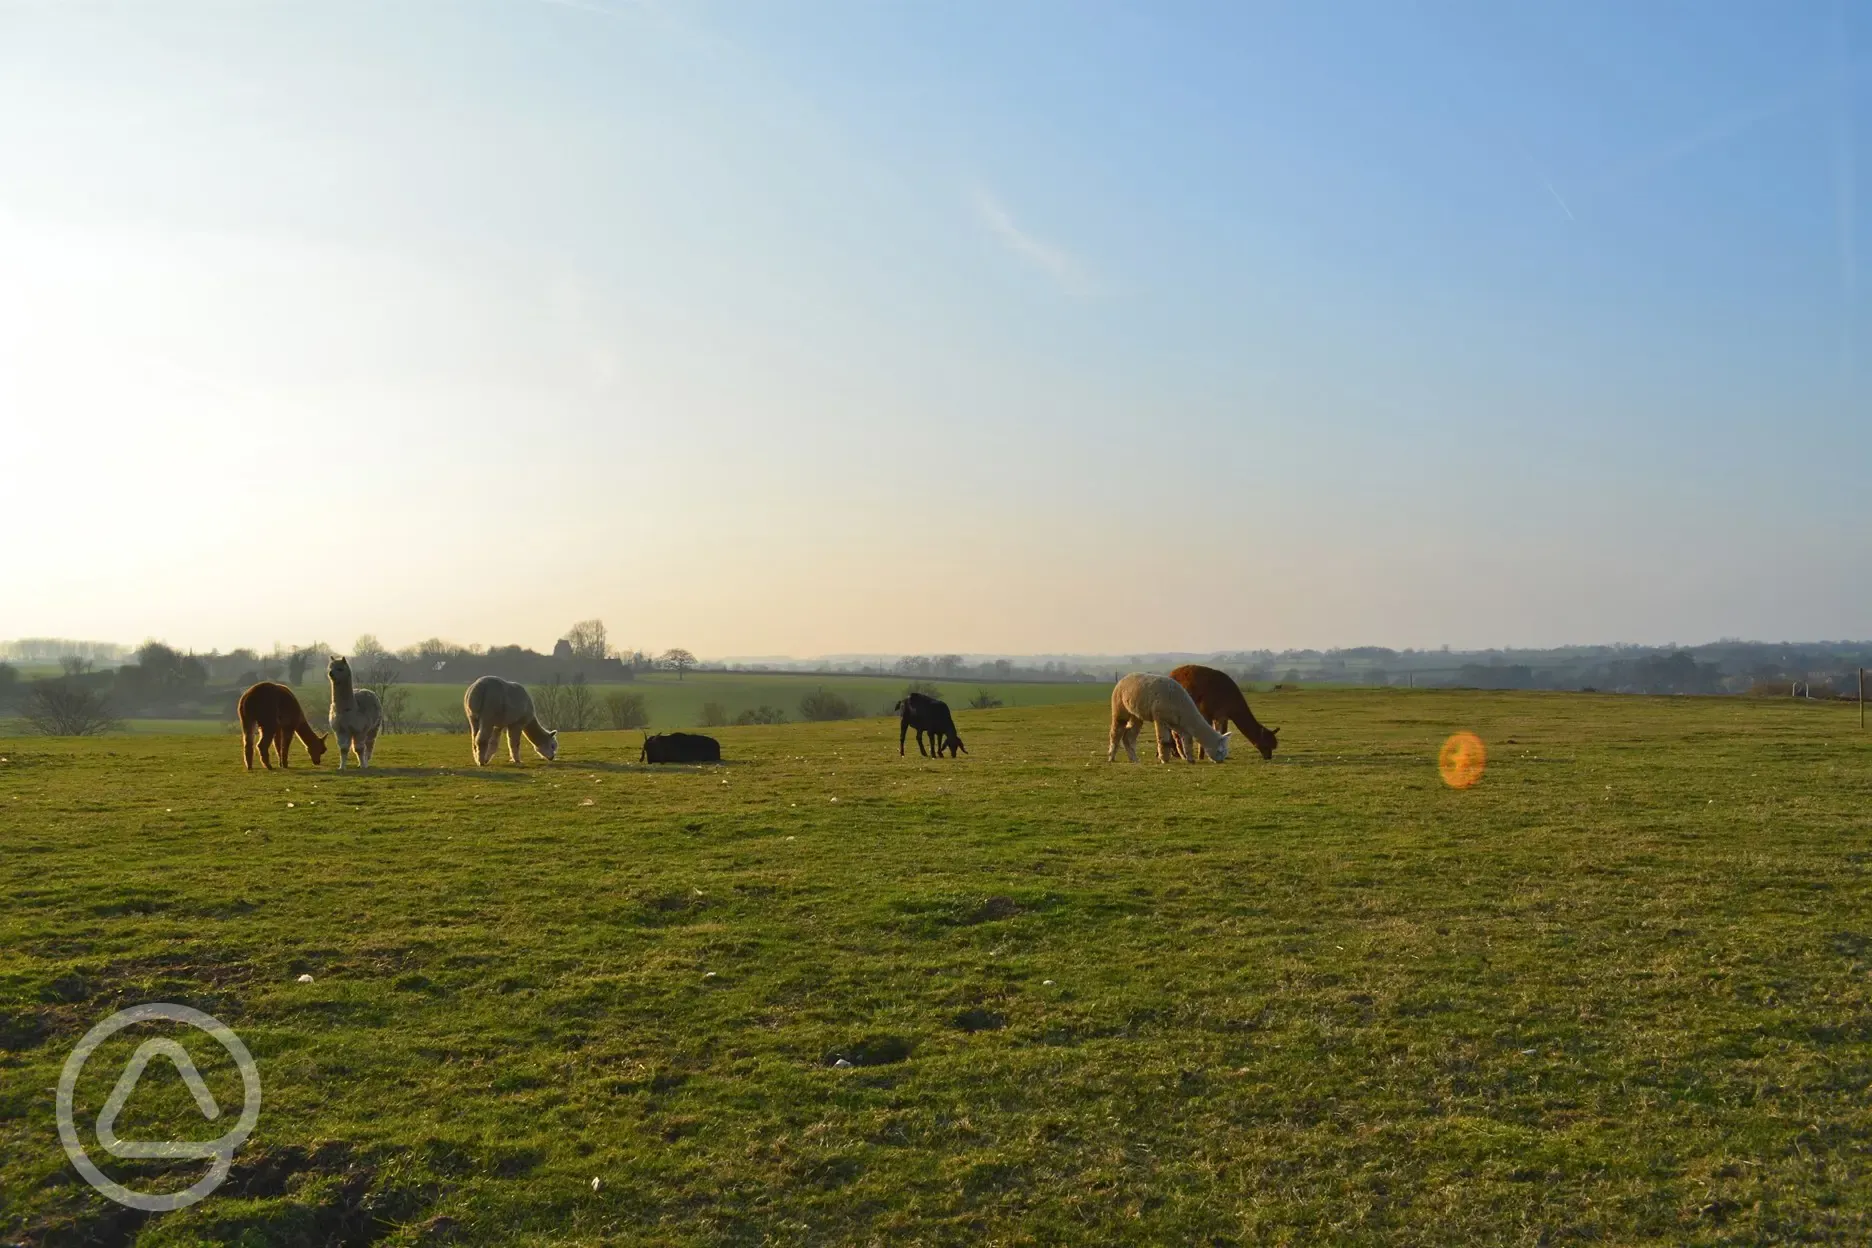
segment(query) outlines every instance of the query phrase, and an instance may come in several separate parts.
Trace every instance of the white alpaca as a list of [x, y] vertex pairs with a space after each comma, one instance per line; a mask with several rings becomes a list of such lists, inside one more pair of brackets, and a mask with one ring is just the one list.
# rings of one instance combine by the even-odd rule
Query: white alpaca
[[337, 737], [338, 769], [342, 771], [347, 750], [352, 751], [360, 768], [367, 768], [374, 749], [374, 742], [382, 726], [382, 709], [377, 695], [369, 689], [354, 689], [352, 672], [346, 658], [331, 655], [327, 673], [331, 685], [330, 726]]
[[469, 686], [464, 697], [464, 708], [468, 722], [476, 765], [485, 766], [491, 761], [503, 730], [507, 733], [510, 756], [513, 763], [520, 763], [520, 739], [524, 734], [542, 759], [551, 761], [556, 757], [557, 731], [545, 729], [538, 721], [530, 694], [522, 685], [489, 675], [479, 678]]
[[[1159, 762], [1166, 762], [1175, 754], [1167, 737], [1173, 732], [1198, 741], [1217, 763], [1227, 760], [1229, 733], [1217, 731], [1202, 714], [1187, 691], [1171, 677], [1147, 673], [1132, 673], [1119, 680], [1112, 693], [1108, 761], [1114, 761], [1121, 742], [1131, 762], [1138, 762], [1137, 740], [1144, 721], [1155, 723]], [[1193, 764], [1196, 760], [1192, 751], [1187, 760]]]

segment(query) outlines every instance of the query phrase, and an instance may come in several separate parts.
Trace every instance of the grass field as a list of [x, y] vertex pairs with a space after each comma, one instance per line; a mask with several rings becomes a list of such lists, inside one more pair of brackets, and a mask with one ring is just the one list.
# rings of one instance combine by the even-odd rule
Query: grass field
[[[1372, 691], [1259, 695], [1255, 708], [1282, 730], [1283, 753], [1204, 766], [1106, 765], [1102, 705], [959, 713], [971, 754], [952, 762], [898, 757], [890, 720], [724, 730], [724, 766], [650, 770], [627, 764], [636, 734], [568, 735], [560, 763], [472, 770], [454, 737], [387, 737], [373, 771], [242, 772], [233, 741], [184, 735], [0, 743], [0, 1243], [944, 1244], [1739, 1244], [1872, 1242], [1872, 750], [1848, 706], [1734, 700]], [[51, 1091], [77, 1037], [116, 1008], [149, 1000], [194, 1004], [232, 1025], [259, 1061], [265, 1105], [225, 1187], [191, 1209], [145, 1217], [93, 1194], [60, 1152]], [[210, 1133], [161, 1062], [118, 1125], [128, 1139]], [[1468, 792], [1438, 782], [1436, 747], [1458, 728], [1489, 742], [1487, 776]], [[78, 1085], [83, 1138], [133, 1044], [137, 1028], [102, 1048]], [[110, 1172], [181, 1188], [204, 1169], [190, 1164], [110, 1162]], [[238, 1083], [207, 1041], [190, 1047], [222, 1106], [240, 1105]]]
[[[631, 683], [592, 686], [599, 698], [614, 690], [643, 694], [653, 730], [687, 729], [699, 725], [704, 702], [720, 702], [730, 716], [765, 705], [779, 708], [792, 720], [800, 719], [800, 698], [822, 687], [849, 699], [863, 715], [877, 714], [903, 695], [908, 678], [801, 674], [770, 675], [720, 672], [690, 673], [680, 680], [673, 674], [659, 672], [643, 674]], [[1103, 683], [938, 681], [940, 691], [958, 711], [983, 688], [1011, 707], [1107, 701], [1111, 687]], [[413, 714], [437, 722], [459, 716], [466, 682], [442, 684], [411, 684]], [[125, 727], [136, 732], [220, 731], [234, 722], [233, 709], [237, 694], [229, 693], [226, 719], [172, 720], [131, 719]], [[322, 676], [295, 689], [314, 726], [324, 726], [330, 689]]]

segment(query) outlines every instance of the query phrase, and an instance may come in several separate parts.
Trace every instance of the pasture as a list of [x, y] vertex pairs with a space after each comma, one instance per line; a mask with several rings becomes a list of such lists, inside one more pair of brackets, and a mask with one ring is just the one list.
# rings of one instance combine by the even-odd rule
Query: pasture
[[[384, 737], [372, 771], [243, 772], [233, 738], [185, 735], [0, 743], [0, 1243], [933, 1244], [1714, 1244], [1872, 1240], [1872, 751], [1850, 706], [1762, 701], [1389, 691], [1285, 692], [1250, 699], [1283, 742], [1271, 764], [1245, 749], [1221, 766], [1145, 763], [1107, 765], [1104, 702], [972, 712], [946, 687], [971, 753], [955, 761], [897, 757], [895, 719], [721, 730], [722, 767], [639, 768], [636, 733], [567, 734], [559, 762], [472, 768], [466, 735]], [[228, 1022], [259, 1060], [265, 1106], [226, 1186], [191, 1209], [147, 1217], [111, 1205], [79, 1181], [58, 1146], [51, 1091], [73, 1042], [113, 1009], [147, 1000], [190, 1003]], [[153, 1074], [121, 1134], [206, 1133], [192, 1102]], [[1439, 783], [1437, 747], [1460, 728], [1488, 743], [1486, 777], [1466, 792]], [[79, 1104], [103, 1101], [129, 1041], [87, 1066]], [[239, 1104], [237, 1082], [195, 1049], [219, 1100]], [[112, 1163], [120, 1175], [169, 1163]]]
[[[642, 694], [653, 730], [694, 728], [700, 724], [704, 702], [720, 702], [731, 719], [740, 712], [770, 705], [784, 711], [790, 720], [800, 720], [800, 698], [822, 687], [849, 700], [861, 715], [880, 714], [902, 695], [909, 678], [828, 674], [754, 674], [730, 672], [690, 672], [680, 680], [672, 673], [652, 671], [628, 683], [591, 685], [599, 702], [612, 691]], [[1092, 682], [986, 682], [968, 680], [934, 682], [958, 712], [981, 690], [987, 690], [1010, 707], [1092, 702], [1102, 706], [1110, 693], [1108, 684]], [[409, 684], [412, 715], [431, 723], [450, 722], [460, 715], [464, 690], [477, 673], [465, 671], [461, 680], [442, 684]], [[237, 732], [233, 712], [239, 689], [227, 692], [225, 716], [196, 720], [132, 720], [126, 727], [135, 732]], [[330, 698], [321, 660], [317, 671], [294, 690], [314, 726], [323, 729]]]

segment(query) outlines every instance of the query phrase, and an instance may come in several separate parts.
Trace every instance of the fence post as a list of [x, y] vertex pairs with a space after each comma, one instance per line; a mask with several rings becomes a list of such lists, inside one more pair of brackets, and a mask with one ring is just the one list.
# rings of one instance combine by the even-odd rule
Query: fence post
[[1865, 726], [1865, 667], [1859, 667], [1858, 675], [1859, 725], [1863, 732]]

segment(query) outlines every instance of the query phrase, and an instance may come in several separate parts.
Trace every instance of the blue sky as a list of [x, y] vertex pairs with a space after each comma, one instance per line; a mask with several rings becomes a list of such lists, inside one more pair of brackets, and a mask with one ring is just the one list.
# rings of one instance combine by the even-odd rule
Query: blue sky
[[100, 498], [72, 509], [64, 470], [26, 474], [26, 512], [62, 517], [0, 596], [0, 635], [160, 636], [200, 647], [377, 635], [549, 643], [572, 619], [601, 613], [620, 642], [714, 653], [1192, 649], [1300, 645], [1477, 645], [1863, 635], [1872, 611], [1868, 319], [1859, 287], [1872, 22], [1848, 6], [1703, 3], [676, 3], [671, 0], [104, 4], [0, 1], [0, 272], [0, 436], [26, 463], [71, 463]]

